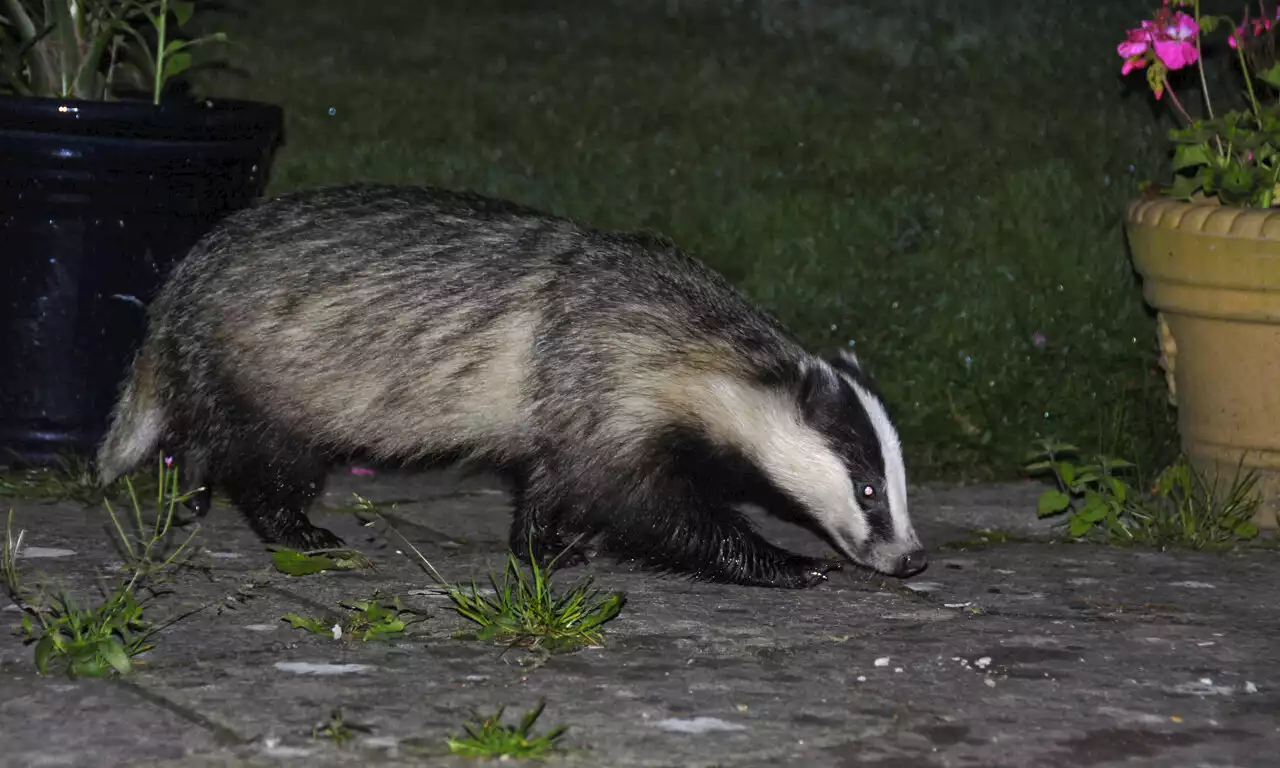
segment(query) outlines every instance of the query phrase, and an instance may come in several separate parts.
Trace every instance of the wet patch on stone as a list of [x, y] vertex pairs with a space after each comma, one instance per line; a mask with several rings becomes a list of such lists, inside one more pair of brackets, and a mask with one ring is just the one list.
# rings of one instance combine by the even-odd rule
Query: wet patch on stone
[[916, 729], [935, 745], [939, 747], [949, 747], [966, 741], [971, 731], [969, 726], [957, 724], [940, 724], [931, 726], [926, 726]]
[[714, 717], [694, 717], [692, 718], [668, 718], [654, 723], [655, 727], [671, 732], [691, 734], [700, 734], [712, 732], [731, 731], [743, 731], [747, 730], [745, 726]]
[[35, 546], [26, 546], [19, 551], [17, 559], [52, 559], [70, 557], [77, 554], [75, 551], [67, 549]]
[[809, 725], [829, 729], [835, 729], [847, 726], [847, 720], [828, 717], [806, 712], [802, 712], [794, 715], [790, 718], [792, 723], [796, 725]]
[[[1069, 758], [1072, 765], [1094, 765], [1113, 762], [1121, 759], [1153, 757], [1169, 750], [1203, 743], [1214, 737], [1222, 737], [1227, 732], [1208, 729], [1190, 729], [1162, 732], [1131, 728], [1108, 728], [1089, 731], [1082, 736], [1058, 743], [1068, 750], [1064, 756]], [[1235, 735], [1253, 737], [1248, 732], [1238, 731]]]
[[278, 671], [306, 675], [339, 675], [356, 673], [368, 671], [373, 669], [373, 665], [361, 664], [319, 663], [305, 662], [278, 662], [273, 665]]
[[940, 768], [941, 764], [930, 758], [920, 755], [878, 755], [873, 757], [865, 755], [865, 746], [858, 743], [852, 743], [829, 748], [824, 751], [842, 761], [835, 764], [839, 768]]

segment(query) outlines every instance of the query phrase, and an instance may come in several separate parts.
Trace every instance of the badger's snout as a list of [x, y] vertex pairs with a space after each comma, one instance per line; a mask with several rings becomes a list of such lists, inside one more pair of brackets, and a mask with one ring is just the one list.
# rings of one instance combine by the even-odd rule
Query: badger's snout
[[925, 570], [928, 564], [928, 559], [924, 549], [916, 549], [898, 558], [891, 574], [900, 578], [907, 578], [915, 575]]

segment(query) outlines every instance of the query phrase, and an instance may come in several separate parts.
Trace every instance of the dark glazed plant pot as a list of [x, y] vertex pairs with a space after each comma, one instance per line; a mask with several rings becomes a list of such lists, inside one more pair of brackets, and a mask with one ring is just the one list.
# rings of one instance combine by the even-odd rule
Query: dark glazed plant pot
[[59, 455], [89, 456], [104, 432], [120, 383], [145, 329], [146, 307], [171, 267], [220, 218], [262, 196], [272, 158], [282, 138], [283, 113], [278, 106], [242, 101], [183, 102], [156, 106], [148, 102], [94, 102], [0, 96], [0, 463], [44, 464]]

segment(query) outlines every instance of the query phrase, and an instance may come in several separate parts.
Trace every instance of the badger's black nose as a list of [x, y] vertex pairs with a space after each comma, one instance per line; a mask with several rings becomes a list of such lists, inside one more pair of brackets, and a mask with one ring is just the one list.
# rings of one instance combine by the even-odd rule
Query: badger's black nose
[[896, 574], [898, 577], [905, 578], [912, 576], [922, 571], [927, 567], [928, 559], [924, 550], [920, 549], [908, 553], [899, 560]]

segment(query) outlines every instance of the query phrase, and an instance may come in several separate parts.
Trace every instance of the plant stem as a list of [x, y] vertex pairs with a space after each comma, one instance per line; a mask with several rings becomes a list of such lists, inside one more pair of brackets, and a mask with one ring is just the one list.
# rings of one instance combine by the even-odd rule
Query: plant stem
[[1196, 42], [1197, 54], [1197, 63], [1203, 91], [1205, 104], [1208, 116], [1212, 120], [1214, 118], [1204, 66], [1204, 60], [1201, 49], [1202, 35], [1199, 30], [1201, 21], [1200, 0], [1195, 0], [1194, 12], [1197, 29], [1197, 38]]
[[158, 37], [157, 44], [157, 56], [155, 70], [153, 104], [159, 105], [165, 52], [165, 45], [167, 18], [167, 0], [161, 0], [159, 20], [157, 24]]
[[1248, 93], [1249, 99], [1254, 117], [1258, 124], [1261, 125], [1260, 109], [1252, 83], [1252, 77], [1245, 58], [1243, 48], [1243, 41], [1236, 47], [1237, 55], [1239, 59]]
[[1177, 96], [1170, 83], [1166, 79], [1165, 88], [1173, 101], [1177, 110], [1190, 125], [1194, 125], [1195, 121], [1189, 114], [1183, 106]]

